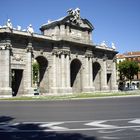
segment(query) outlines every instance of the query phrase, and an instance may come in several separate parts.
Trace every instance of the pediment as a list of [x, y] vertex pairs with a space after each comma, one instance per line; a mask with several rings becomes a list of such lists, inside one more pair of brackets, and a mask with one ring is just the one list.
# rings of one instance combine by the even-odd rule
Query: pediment
[[58, 25], [68, 25], [68, 26], [82, 30], [86, 30], [91, 31], [94, 29], [93, 25], [86, 19], [80, 17], [80, 13], [78, 8], [77, 8], [74, 10], [71, 9], [67, 11], [68, 15], [64, 17], [54, 21], [50, 21], [47, 23], [41, 26], [40, 30], [43, 31], [46, 29], [52, 28]]

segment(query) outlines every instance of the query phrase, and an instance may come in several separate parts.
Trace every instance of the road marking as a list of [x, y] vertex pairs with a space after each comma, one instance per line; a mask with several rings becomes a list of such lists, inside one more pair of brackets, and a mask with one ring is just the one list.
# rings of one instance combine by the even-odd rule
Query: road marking
[[121, 138], [107, 136], [101, 137], [103, 139], [111, 140], [115, 139], [119, 139]]
[[134, 120], [127, 122], [130, 123], [140, 124], [140, 119], [134, 119]]
[[118, 129], [114, 130], [109, 131], [108, 129], [108, 131], [104, 130], [97, 131], [100, 133], [106, 134], [119, 132], [126, 130], [124, 129]]
[[94, 122], [87, 123], [84, 125], [93, 126], [104, 128], [116, 128], [117, 126], [105, 124], [102, 124], [108, 121], [92, 121]]
[[30, 130], [26, 130], [14, 129], [13, 131], [9, 130], [12, 128], [10, 126], [8, 131], [7, 129], [5, 130], [0, 130], [0, 132], [43, 132], [41, 131], [48, 132], [65, 132], [66, 130], [66, 132], [70, 131], [68, 132], [73, 131], [90, 131], [94, 130], [92, 131], [99, 130], [108, 130], [123, 129], [130, 129], [135, 128], [133, 129], [140, 128], [140, 126], [121, 126], [121, 127], [107, 128], [76, 128], [72, 129], [74, 128], [64, 129], [50, 129], [46, 128], [48, 129], [34, 130], [35, 129]]
[[[126, 119], [117, 119], [103, 120], [96, 120], [94, 121], [112, 121], [110, 122], [114, 121], [112, 122], [116, 121], [114, 122], [119, 121], [130, 121], [128, 120], [132, 121], [130, 120], [140, 119], [140, 118], [130, 118]], [[67, 120], [69, 121], [60, 121], [58, 122], [65, 123], [80, 123], [93, 122], [94, 120], [89, 120], [77, 121], [71, 121]], [[35, 122], [29, 121], [31, 122], [22, 122], [25, 123], [31, 123], [35, 124], [44, 123], [53, 123], [51, 122], [43, 122], [45, 121], [39, 122]], [[54, 121], [57, 122], [59, 121]], [[0, 122], [0, 124], [1, 124], [1, 123]]]
[[[114, 133], [118, 131], [122, 131], [126, 129], [132, 129], [138, 131], [140, 130], [140, 125], [137, 124], [140, 124], [140, 118], [134, 118], [132, 119], [119, 119], [103, 120], [99, 120], [95, 121], [91, 120], [77, 121], [73, 121], [55, 122], [29, 122], [13, 123], [6, 124], [8, 123], [0, 123], [0, 132], [40, 132], [44, 131], [48, 132], [61, 131], [81, 131], [97, 131], [109, 133]], [[116, 122], [118, 121], [119, 123], [118, 126], [114, 125], [109, 125], [109, 123]], [[62, 124], [66, 124], [68, 127], [69, 128], [61, 126]], [[129, 124], [128, 123], [135, 123], [138, 125], [132, 125], [132, 126]], [[122, 122], [124, 121], [126, 125], [122, 126]], [[30, 129], [30, 125], [33, 125], [33, 126]], [[77, 128], [75, 128], [76, 124], [77, 122]], [[25, 129], [25, 127], [27, 123], [27, 127]], [[35, 126], [34, 125], [35, 125], [39, 127], [34, 127]], [[89, 127], [84, 127], [86, 126], [91, 126]], [[121, 126], [119, 126], [119, 124], [121, 124]], [[74, 125], [72, 125], [73, 122]], [[105, 123], [107, 122], [108, 124]], [[71, 125], [69, 126], [70, 123]], [[29, 129], [28, 127], [29, 124]], [[23, 128], [22, 126], [23, 124]], [[79, 124], [79, 128], [78, 126]], [[126, 123], [127, 122], [127, 125]], [[21, 127], [18, 127], [19, 126]]]
[[56, 126], [62, 124], [65, 122], [52, 122], [50, 123], [41, 124], [38, 126], [44, 128], [48, 127], [49, 129], [56, 130], [67, 130], [69, 128], [64, 127]]

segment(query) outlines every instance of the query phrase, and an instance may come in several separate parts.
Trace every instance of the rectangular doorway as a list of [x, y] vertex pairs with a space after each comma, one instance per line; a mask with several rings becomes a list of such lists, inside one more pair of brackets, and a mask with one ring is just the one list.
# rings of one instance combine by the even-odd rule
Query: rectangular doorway
[[19, 69], [12, 69], [12, 95], [15, 96], [19, 94], [22, 94], [23, 90], [23, 70]]

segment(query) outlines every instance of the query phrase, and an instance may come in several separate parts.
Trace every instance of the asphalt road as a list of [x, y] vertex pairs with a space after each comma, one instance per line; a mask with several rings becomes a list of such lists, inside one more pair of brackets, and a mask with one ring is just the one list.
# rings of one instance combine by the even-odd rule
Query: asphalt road
[[140, 97], [124, 97], [122, 98], [116, 98], [84, 100], [55, 101], [0, 101], [0, 139], [8, 140], [12, 139], [13, 140], [22, 140], [20, 139], [29, 140], [60, 140], [106, 140], [110, 139], [131, 140], [140, 140]]

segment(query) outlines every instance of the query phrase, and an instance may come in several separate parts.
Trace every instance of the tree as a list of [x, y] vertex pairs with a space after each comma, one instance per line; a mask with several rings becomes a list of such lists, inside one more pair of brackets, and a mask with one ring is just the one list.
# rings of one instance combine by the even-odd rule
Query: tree
[[137, 62], [133, 61], [130, 61], [126, 60], [121, 62], [118, 64], [118, 69], [120, 73], [120, 80], [124, 80], [125, 76], [129, 81], [130, 79], [130, 83], [131, 85], [131, 81], [134, 79], [134, 75], [137, 75], [139, 70], [139, 66]]
[[32, 66], [33, 68], [33, 83], [35, 84], [38, 80], [39, 76], [38, 78], [39, 72], [39, 66], [38, 62], [33, 62]]

